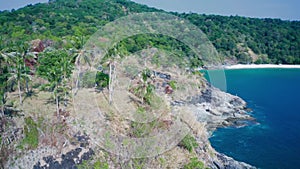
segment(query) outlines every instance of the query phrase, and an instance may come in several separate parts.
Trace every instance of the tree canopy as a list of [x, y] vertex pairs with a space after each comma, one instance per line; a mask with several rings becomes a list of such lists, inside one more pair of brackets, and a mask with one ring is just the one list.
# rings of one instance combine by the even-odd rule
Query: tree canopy
[[[56, 0], [29, 6], [16, 10], [0, 12], [0, 30], [2, 45], [8, 44], [11, 41], [30, 41], [35, 39], [48, 40], [54, 41], [54, 47], [79, 48], [82, 39], [86, 39], [105, 24], [116, 19], [131, 13], [142, 12], [164, 12], [164, 11], [138, 4], [128, 0], [84, 0], [80, 1], [74, 0]], [[255, 62], [255, 63], [300, 64], [300, 21], [285, 21], [278, 19], [261, 19], [236, 16], [227, 16], [209, 15], [190, 13], [171, 13], [186, 19], [200, 28], [214, 45], [219, 53], [223, 56], [225, 61], [228, 60], [244, 63]], [[172, 46], [174, 43], [168, 39], [162, 39], [158, 37], [150, 39], [147, 34], [141, 42], [141, 44], [149, 43], [152, 45], [159, 45], [164, 40], [164, 45]], [[132, 43], [137, 42], [133, 40], [127, 42], [128, 51], [132, 50]], [[185, 52], [185, 47], [181, 51]]]

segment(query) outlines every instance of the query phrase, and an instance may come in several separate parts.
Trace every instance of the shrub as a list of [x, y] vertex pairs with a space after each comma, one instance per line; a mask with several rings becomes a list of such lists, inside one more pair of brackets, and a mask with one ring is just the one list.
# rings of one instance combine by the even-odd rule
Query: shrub
[[188, 150], [190, 152], [196, 147], [198, 147], [198, 144], [196, 140], [193, 136], [189, 135], [185, 136], [183, 140], [179, 143], [179, 146], [184, 148]]
[[177, 86], [176, 88], [177, 85], [177, 82], [175, 81], [170, 81], [169, 83], [170, 87], [174, 90], [176, 90]]
[[77, 165], [77, 168], [80, 169], [91, 169], [89, 168], [98, 169], [109, 169], [109, 166], [107, 162], [101, 162], [98, 160], [94, 163], [93, 164], [93, 160], [84, 160], [82, 163]]
[[85, 72], [82, 77], [80, 85], [81, 84], [82, 86], [80, 87], [89, 88], [93, 88], [95, 85], [96, 72]]
[[97, 83], [97, 87], [102, 89], [103, 88], [107, 87], [109, 83], [109, 75], [102, 72], [94, 72], [88, 71], [90, 72], [85, 72], [82, 77], [81, 82], [82, 87], [89, 88], [93, 88]]
[[131, 130], [132, 136], [139, 138], [144, 136], [150, 133], [152, 129], [152, 127], [150, 123], [142, 123], [134, 122], [134, 120], [131, 124]]
[[100, 163], [102, 162], [98, 161], [96, 162], [95, 162], [93, 166], [94, 166], [94, 169], [109, 169], [109, 166], [107, 162]]
[[109, 82], [109, 75], [102, 72], [98, 72], [96, 75], [96, 83], [99, 89], [100, 88], [104, 88], [108, 86]]
[[24, 131], [25, 137], [22, 141], [20, 145], [20, 148], [24, 148], [22, 147], [27, 144], [28, 148], [33, 149], [37, 148], [39, 140], [39, 135], [37, 127], [37, 125], [31, 117], [27, 117], [25, 118], [25, 122]]
[[184, 165], [183, 169], [184, 168], [185, 169], [204, 169], [205, 168], [203, 163], [196, 158], [192, 158], [188, 164]]

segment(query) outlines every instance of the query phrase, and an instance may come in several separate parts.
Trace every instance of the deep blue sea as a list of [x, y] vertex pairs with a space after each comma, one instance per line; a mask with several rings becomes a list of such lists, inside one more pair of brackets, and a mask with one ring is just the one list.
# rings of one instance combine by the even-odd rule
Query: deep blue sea
[[248, 103], [248, 107], [254, 111], [250, 113], [258, 120], [259, 124], [240, 128], [222, 128], [215, 131], [210, 139], [212, 146], [218, 151], [234, 158], [237, 160], [242, 161], [263, 169], [300, 169], [300, 69], [241, 69], [239, 70], [225, 70], [227, 85], [227, 92], [242, 98]]

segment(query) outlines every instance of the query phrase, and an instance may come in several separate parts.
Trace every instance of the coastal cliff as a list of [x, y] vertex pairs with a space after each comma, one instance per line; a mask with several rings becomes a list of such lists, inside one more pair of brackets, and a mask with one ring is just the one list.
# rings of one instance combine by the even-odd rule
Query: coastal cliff
[[208, 154], [209, 151], [211, 151], [207, 158], [202, 159], [207, 162], [207, 166], [218, 169], [221, 168], [256, 168], [245, 163], [236, 161], [234, 159], [216, 151], [211, 147], [208, 138], [211, 136], [212, 132], [218, 128], [227, 127], [241, 127], [245, 126], [249, 122], [255, 122], [255, 119], [247, 113], [248, 109], [245, 101], [239, 97], [231, 95], [211, 86], [207, 83], [207, 87], [200, 95], [193, 98], [189, 106], [192, 110], [198, 122], [203, 123], [205, 127], [207, 137], [198, 138], [202, 143], [206, 143], [209, 147], [201, 149], [196, 153], [203, 154]]
[[[209, 138], [214, 130], [218, 128], [232, 126], [240, 127], [245, 125], [250, 121], [255, 121], [247, 112], [246, 102], [240, 98], [224, 92], [216, 88], [212, 87], [209, 83], [204, 80], [203, 87], [201, 93], [196, 94], [186, 101], [174, 102], [172, 104], [186, 111], [181, 116], [182, 121], [188, 125], [191, 130], [190, 135], [194, 137], [197, 143], [192, 152], [190, 152], [181, 146], [180, 144], [165, 152], [154, 157], [146, 158], [142, 160], [143, 168], [181, 168], [190, 161], [191, 157], [195, 157], [207, 167], [214, 169], [226, 169], [230, 168], [234, 169], [245, 168], [256, 168], [245, 163], [236, 161], [232, 158], [218, 152], [210, 145]], [[69, 129], [63, 133], [69, 135], [63, 137], [68, 139], [61, 141], [61, 135], [57, 135], [55, 146], [52, 145], [42, 146], [46, 144], [41, 142], [38, 148], [24, 152], [17, 157], [11, 157], [6, 166], [6, 168], [73, 168], [79, 168], [84, 164], [90, 167], [89, 162], [93, 161], [96, 157], [102, 159], [101, 161], [106, 164], [108, 168], [123, 168], [122, 163], [127, 167], [128, 160], [107, 152], [99, 146], [95, 138], [100, 136], [95, 133], [93, 126], [96, 114], [87, 114], [72, 112], [70, 116], [65, 115], [64, 120]], [[124, 122], [120, 122], [118, 117], [110, 117], [106, 114], [106, 118], [114, 118], [118, 123], [111, 121], [112, 128], [121, 135], [125, 133], [125, 130], [129, 130], [130, 126]], [[83, 91], [79, 91], [77, 97], [84, 97]], [[82, 103], [93, 101], [86, 98]], [[44, 136], [40, 136], [41, 140], [46, 138], [47, 132]]]

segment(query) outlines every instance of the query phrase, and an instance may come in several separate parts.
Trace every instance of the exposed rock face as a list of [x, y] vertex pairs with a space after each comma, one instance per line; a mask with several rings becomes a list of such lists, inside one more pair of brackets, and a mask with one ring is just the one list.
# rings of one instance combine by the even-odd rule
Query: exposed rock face
[[246, 111], [247, 110], [245, 101], [238, 97], [221, 91], [218, 89], [212, 87], [208, 87], [201, 95], [195, 96], [192, 98], [190, 103], [197, 118], [199, 122], [206, 123], [206, 127], [210, 133], [219, 127], [234, 126], [239, 127], [247, 125], [251, 121], [256, 120], [250, 116]]
[[84, 150], [81, 148], [77, 148], [73, 150], [72, 150], [65, 154], [62, 154], [59, 160], [54, 158], [55, 157], [51, 156], [43, 157], [43, 160], [40, 160], [44, 163], [43, 164], [39, 161], [36, 165], [33, 166], [34, 169], [59, 169], [57, 168], [64, 169], [77, 169], [77, 167], [76, 165], [80, 164], [84, 160], [88, 160], [94, 155], [94, 151], [91, 149], [83, 153]]
[[84, 160], [88, 160], [94, 155], [94, 151], [90, 148], [89, 143], [89, 137], [86, 135], [82, 135], [78, 133], [74, 135], [75, 142], [72, 142], [61, 151], [59, 152], [56, 147], [42, 147], [35, 150], [28, 151], [25, 155], [18, 159], [13, 162], [11, 161], [7, 167], [13, 169], [25, 168], [42, 169], [77, 169], [77, 165], [82, 163]]
[[215, 168], [217, 169], [221, 168], [228, 169], [243, 169], [247, 168], [251, 169], [254, 168], [252, 169], [256, 168], [245, 163], [236, 161], [232, 158], [228, 157], [225, 155], [220, 153], [216, 153], [216, 156], [217, 160], [213, 162], [214, 166], [211, 166], [211, 168]]
[[[231, 126], [239, 127], [247, 125], [250, 122], [255, 122], [255, 119], [248, 114], [247, 113], [246, 102], [240, 98], [224, 92], [220, 91], [220, 90], [210, 86], [206, 86], [208, 87], [199, 95], [192, 97], [190, 102], [188, 102], [188, 106], [191, 112], [193, 112], [199, 122], [204, 123], [207, 130], [207, 136], [209, 137], [213, 131], [217, 128]], [[206, 165], [213, 169], [233, 169], [256, 168], [252, 166], [245, 163], [236, 161], [232, 158], [220, 153], [216, 152], [210, 145], [208, 138], [198, 138], [199, 142], [208, 146], [198, 149], [197, 154], [207, 154], [202, 160], [206, 162]]]

